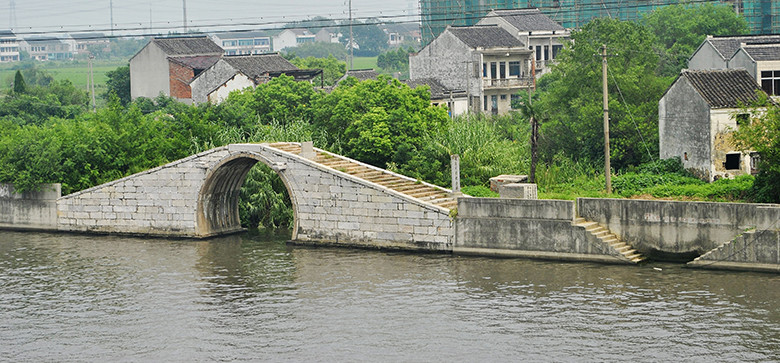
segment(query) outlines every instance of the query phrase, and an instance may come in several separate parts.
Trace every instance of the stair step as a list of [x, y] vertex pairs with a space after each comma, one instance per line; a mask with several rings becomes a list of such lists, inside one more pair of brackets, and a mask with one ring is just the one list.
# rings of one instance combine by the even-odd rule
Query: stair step
[[[630, 260], [634, 260], [633, 259], [642, 257], [642, 255], [638, 253], [634, 253], [630, 255], [625, 255], [626, 258]], [[636, 252], [635, 250], [634, 252]]]
[[[579, 224], [587, 222], [586, 218], [578, 217], [573, 220], [574, 224]], [[594, 223], [596, 222], [592, 222], [590, 223]]]
[[612, 238], [606, 239], [601, 240], [605, 243], [609, 244], [610, 246], [615, 243], [620, 241], [618, 239], [614, 237], [610, 237]]
[[596, 222], [575, 222], [576, 227], [577, 226], [586, 228], [586, 230], [591, 227], [597, 226], [599, 224]]
[[594, 226], [593, 226], [586, 228], [586, 232], [587, 231], [592, 233], [602, 231], [606, 231], [607, 229], [597, 224]]
[[441, 193], [440, 192], [440, 191], [433, 189], [434, 190], [427, 189], [429, 190], [422, 190], [418, 192], [410, 193], [404, 193], [406, 194], [414, 197], [419, 199], [419, 198], [423, 197], [434, 196]]

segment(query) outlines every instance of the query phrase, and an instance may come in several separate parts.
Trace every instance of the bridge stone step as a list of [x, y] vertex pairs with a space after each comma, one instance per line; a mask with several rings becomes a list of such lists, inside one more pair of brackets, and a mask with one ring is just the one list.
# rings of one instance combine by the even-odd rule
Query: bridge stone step
[[[354, 176], [362, 179], [382, 186], [417, 199], [429, 204], [438, 206], [444, 208], [451, 209], [457, 206], [457, 200], [446, 191], [420, 182], [407, 179], [385, 170], [373, 168], [355, 161], [333, 154], [322, 151], [315, 150], [316, 156], [311, 160], [319, 164]], [[268, 145], [280, 150], [296, 154], [300, 154], [301, 150], [300, 144], [296, 143], [279, 142], [268, 144]]]

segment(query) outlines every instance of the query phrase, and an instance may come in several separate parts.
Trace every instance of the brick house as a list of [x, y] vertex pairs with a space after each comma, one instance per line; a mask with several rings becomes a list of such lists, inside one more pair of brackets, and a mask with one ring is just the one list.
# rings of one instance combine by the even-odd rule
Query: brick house
[[176, 37], [154, 38], [143, 48], [130, 59], [131, 98], [145, 97], [153, 98], [161, 94], [175, 98], [187, 103], [191, 103], [192, 93], [189, 83], [204, 70], [212, 66], [222, 57], [223, 49], [206, 36], [201, 37]]
[[534, 54], [527, 45], [505, 29], [495, 25], [464, 27], [449, 27], [435, 39], [416, 54], [411, 54], [409, 62], [410, 72], [410, 79], [434, 78], [449, 89], [465, 90], [468, 97], [468, 109], [473, 112], [487, 112], [495, 114], [503, 114], [511, 110], [511, 102], [520, 91], [529, 89], [533, 83], [531, 76], [531, 64]]
[[298, 81], [311, 81], [318, 75], [322, 74], [322, 70], [301, 70], [277, 53], [259, 55], [241, 56], [225, 56], [195, 77], [189, 84], [191, 91], [192, 102], [197, 103], [209, 102], [214, 103], [222, 102], [228, 96], [230, 92], [256, 86], [282, 74], [293, 76]]
[[730, 137], [731, 132], [745, 122], [749, 122], [752, 116], [742, 108], [759, 100], [759, 95], [763, 92], [750, 74], [745, 69], [729, 69], [725, 70], [683, 70], [659, 101], [659, 149], [661, 158], [680, 157], [685, 168], [691, 171], [704, 181], [712, 181], [756, 172], [757, 154], [748, 152], [744, 153], [736, 149]]

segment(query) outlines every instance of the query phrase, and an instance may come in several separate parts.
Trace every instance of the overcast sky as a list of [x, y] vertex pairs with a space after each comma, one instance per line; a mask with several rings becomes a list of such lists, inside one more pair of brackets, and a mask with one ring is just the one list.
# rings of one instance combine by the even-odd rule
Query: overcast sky
[[[154, 33], [176, 30], [181, 31], [183, 16], [183, 5], [186, 1], [187, 24], [190, 29], [209, 30], [268, 28], [278, 26], [289, 21], [321, 16], [336, 19], [346, 19], [348, 15], [348, 0], [154, 0], [0, 0], [0, 29], [14, 28], [16, 33], [53, 32], [58, 31], [73, 32], [96, 31], [109, 33], [111, 29], [111, 6], [113, 2], [113, 21], [115, 34], [130, 33], [145, 33], [149, 31], [150, 21]], [[352, 0], [353, 16], [357, 18], [386, 17], [390, 20], [405, 21], [415, 20], [417, 0]], [[11, 3], [15, 3], [13, 13]]]

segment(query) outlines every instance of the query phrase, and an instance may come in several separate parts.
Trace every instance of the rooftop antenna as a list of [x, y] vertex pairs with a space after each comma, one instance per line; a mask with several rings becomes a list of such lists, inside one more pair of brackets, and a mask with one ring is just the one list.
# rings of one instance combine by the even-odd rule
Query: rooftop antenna
[[110, 0], [110, 24], [111, 22], [110, 28], [111, 34], [113, 37], [114, 33], [114, 28], [113, 9], [113, 0]]
[[187, 28], [187, 19], [186, 4], [186, 0], [183, 0], [183, 17], [184, 33], [187, 33], [188, 29]]
[[10, 4], [9, 9], [10, 9], [9, 14], [9, 28], [14, 30], [17, 26], [17, 19], [15, 7], [15, 2], [14, 0], [10, 0]]

